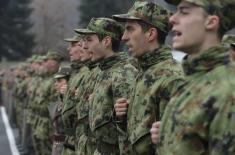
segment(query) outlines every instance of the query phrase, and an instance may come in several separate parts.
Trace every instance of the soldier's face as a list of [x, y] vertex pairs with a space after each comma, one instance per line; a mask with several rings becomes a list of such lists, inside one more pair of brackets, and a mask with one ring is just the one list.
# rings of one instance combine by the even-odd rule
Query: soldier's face
[[47, 68], [48, 72], [56, 72], [57, 71], [59, 67], [59, 63], [57, 61], [50, 59], [48, 59], [45, 63], [45, 67]]
[[105, 57], [104, 48], [103, 44], [100, 42], [98, 36], [95, 34], [89, 34], [87, 35], [86, 35], [84, 39], [85, 39], [85, 43], [84, 48], [85, 46], [90, 53], [91, 53], [92, 57], [91, 56], [91, 61], [95, 62], [99, 60], [104, 58]]
[[40, 74], [40, 75], [45, 73], [46, 72], [46, 68], [44, 64], [44, 62], [40, 62], [42, 63], [38, 63], [38, 67], [37, 71], [38, 69], [38, 74]]
[[83, 41], [82, 45], [83, 51], [81, 53], [81, 61], [84, 62], [90, 60], [92, 56], [92, 54], [88, 49], [86, 41], [86, 39], [83, 39]]
[[75, 45], [77, 46], [72, 47], [69, 52], [70, 60], [70, 61], [74, 62], [72, 61], [80, 61], [81, 57], [81, 53], [83, 49], [82, 48], [82, 41], [80, 41]]
[[133, 56], [136, 57], [138, 57], [145, 53], [147, 49], [148, 42], [147, 35], [148, 35], [147, 32], [143, 32], [143, 31], [140, 25], [135, 21], [127, 21], [125, 24], [125, 30], [123, 34], [122, 39], [124, 41], [128, 48], [129, 53]]
[[207, 38], [205, 36], [208, 30], [207, 30], [206, 26], [208, 21], [207, 22], [207, 17], [208, 17], [206, 13], [202, 8], [187, 2], [183, 1], [181, 1], [177, 8], [177, 12], [173, 15], [171, 16], [169, 20], [172, 25], [172, 30], [174, 34], [173, 41], [173, 48], [177, 50], [182, 51], [186, 53], [191, 54], [199, 52], [204, 45], [205, 41]]
[[72, 47], [74, 47], [80, 43], [78, 42], [71, 42], [68, 47], [67, 49], [68, 53], [69, 53]]
[[57, 92], [60, 92], [60, 90], [62, 87], [63, 86], [66, 84], [67, 84], [67, 80], [64, 78], [58, 78], [57, 80], [56, 78], [55, 84], [55, 88]]

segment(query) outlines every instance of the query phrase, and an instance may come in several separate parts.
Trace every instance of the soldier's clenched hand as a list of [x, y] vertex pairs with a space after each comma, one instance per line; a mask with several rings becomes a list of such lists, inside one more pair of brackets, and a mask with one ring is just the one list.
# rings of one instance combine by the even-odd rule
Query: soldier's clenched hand
[[121, 98], [117, 100], [116, 101], [116, 102], [114, 106], [117, 118], [118, 117], [119, 118], [123, 118], [127, 113], [128, 105], [129, 103], [127, 99], [125, 98]]
[[160, 121], [153, 123], [152, 127], [150, 131], [151, 135], [152, 143], [157, 144], [158, 141], [160, 136], [159, 133], [160, 135]]

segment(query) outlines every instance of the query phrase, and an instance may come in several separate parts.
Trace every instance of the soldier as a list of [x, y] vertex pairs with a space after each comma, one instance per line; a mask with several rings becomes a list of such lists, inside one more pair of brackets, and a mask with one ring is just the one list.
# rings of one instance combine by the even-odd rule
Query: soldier
[[25, 85], [23, 89], [24, 93], [25, 93], [24, 102], [25, 102], [23, 108], [23, 115], [22, 132], [22, 142], [23, 150], [22, 154], [34, 154], [33, 151], [32, 135], [31, 128], [30, 124], [28, 123], [29, 115], [29, 111], [28, 107], [32, 100], [32, 94], [28, 92], [31, 91], [32, 87], [36, 87], [37, 86], [32, 86], [33, 82], [32, 81], [38, 82], [36, 76], [36, 70], [31, 66], [34, 66], [36, 61], [37, 55], [33, 55], [31, 58], [27, 59], [28, 67], [27, 66], [27, 71], [29, 76], [24, 80]]
[[201, 154], [204, 155], [230, 155], [235, 154], [235, 127], [234, 123], [235, 117], [234, 113], [235, 109], [234, 100], [235, 95], [233, 63], [231, 61], [228, 54], [228, 49], [221, 44], [221, 39], [225, 32], [234, 27], [235, 23], [235, 1], [233, 0], [174, 0], [167, 0], [169, 3], [177, 5], [177, 10], [169, 20], [172, 25], [172, 30], [175, 35], [173, 38], [173, 48], [184, 52], [188, 54], [183, 61], [183, 67], [186, 78], [186, 82], [181, 86], [177, 90], [166, 109], [160, 125], [160, 136], [158, 140], [158, 154], [163, 155]]
[[[90, 59], [87, 64], [86, 64], [89, 69], [83, 80], [77, 89], [77, 99], [78, 97], [76, 108], [77, 118], [76, 135], [76, 155], [93, 155], [94, 152], [96, 148], [95, 137], [91, 134], [91, 129], [90, 131], [88, 116], [90, 107], [89, 102], [89, 97], [93, 90], [96, 83], [97, 78], [100, 72], [100, 68], [98, 67], [99, 61], [100, 60], [95, 59], [91, 59], [93, 55], [91, 51], [87, 48], [89, 48], [88, 43], [89, 45], [89, 35], [84, 35], [82, 32], [83, 36], [83, 48], [87, 56]], [[76, 30], [79, 34], [80, 32]]]
[[[18, 142], [19, 146], [22, 147], [24, 147], [22, 141], [23, 143], [23, 133], [24, 115], [24, 111], [27, 101], [27, 95], [25, 90], [26, 90], [29, 79], [29, 75], [27, 71], [28, 67], [28, 64], [26, 63], [20, 63], [17, 68], [18, 72], [17, 78], [15, 79], [16, 81], [16, 83], [13, 91], [14, 95], [16, 117], [18, 130], [19, 131]], [[23, 149], [25, 148], [21, 148]]]
[[125, 23], [125, 30], [122, 39], [126, 44], [131, 55], [137, 58], [140, 71], [137, 77], [136, 86], [132, 94], [132, 98], [123, 96], [116, 101], [115, 108], [116, 116], [120, 121], [124, 132], [128, 134], [129, 142], [123, 143], [123, 145], [129, 148], [131, 152], [128, 154], [141, 155], [149, 155], [154, 154], [155, 150], [151, 143], [150, 130], [152, 123], [160, 120], [163, 114], [164, 110], [170, 99], [173, 91], [182, 80], [181, 69], [173, 58], [171, 52], [171, 50], [168, 46], [164, 45], [165, 38], [167, 34], [167, 24], [169, 13], [167, 10], [156, 4], [149, 2], [136, 2], [133, 7], [129, 10], [127, 14], [114, 15], [113, 18]]
[[32, 71], [32, 77], [30, 81], [28, 82], [27, 91], [26, 91], [28, 98], [28, 102], [26, 108], [27, 117], [26, 119], [26, 123], [28, 127], [28, 133], [26, 130], [23, 136], [23, 137], [26, 136], [29, 138], [26, 141], [27, 144], [28, 142], [29, 153], [32, 154], [38, 154], [36, 151], [36, 146], [37, 142], [35, 138], [33, 137], [34, 129], [36, 125], [36, 118], [37, 108], [36, 110], [37, 105], [36, 103], [38, 86], [42, 81], [43, 80], [42, 76], [41, 65], [43, 61], [42, 56], [36, 55], [35, 54], [32, 58], [30, 66], [30, 68]]
[[76, 123], [78, 122], [75, 122], [77, 117], [76, 114], [76, 99], [77, 101], [76, 91], [77, 89], [84, 77], [87, 73], [88, 69], [82, 59], [81, 54], [83, 51], [82, 45], [83, 41], [81, 35], [78, 35], [79, 41], [75, 43], [76, 42], [71, 43], [72, 48], [68, 48], [68, 50], [72, 64], [71, 66], [72, 70], [72, 74], [68, 84], [68, 86], [64, 86], [67, 90], [63, 101], [64, 105], [63, 109], [62, 110], [62, 118], [64, 125], [65, 129], [64, 130], [66, 137], [65, 143], [64, 144], [64, 148], [62, 154], [65, 155], [74, 155], [75, 153], [75, 143]]
[[92, 52], [92, 61], [96, 60], [100, 60], [99, 67], [102, 70], [98, 76], [93, 92], [90, 96], [89, 123], [92, 133], [95, 137], [96, 141], [96, 149], [94, 155], [102, 154], [113, 155], [118, 155], [120, 151], [119, 152], [118, 139], [118, 133], [115, 122], [112, 121], [113, 116], [113, 112], [115, 100], [123, 96], [128, 97], [132, 89], [134, 80], [136, 73], [136, 69], [128, 61], [127, 55], [121, 52], [117, 52], [121, 38], [123, 27], [115, 21], [111, 19], [107, 18], [92, 18], [89, 24], [86, 29], [76, 30], [76, 32], [82, 33], [86, 35], [88, 50]]
[[42, 64], [43, 81], [39, 84], [36, 92], [35, 107], [36, 123], [34, 127], [34, 131], [33, 135], [35, 139], [36, 145], [36, 152], [41, 155], [46, 155], [51, 154], [52, 146], [52, 124], [51, 120], [49, 116], [48, 106], [50, 102], [55, 102], [57, 98], [56, 93], [54, 86], [53, 78], [50, 76], [57, 72], [59, 67], [59, 62], [63, 59], [62, 55], [55, 51], [48, 51], [48, 53], [43, 57], [44, 61]]
[[57, 91], [58, 97], [58, 101], [54, 102], [56, 103], [51, 103], [49, 109], [50, 115], [52, 119], [53, 123], [54, 131], [52, 138], [53, 136], [53, 142], [52, 155], [61, 155], [63, 148], [63, 144], [65, 139], [63, 122], [61, 117], [62, 113], [63, 103], [63, 96], [65, 95], [66, 91], [65, 91], [60, 88], [64, 85], [67, 85], [69, 79], [71, 74], [71, 68], [67, 67], [60, 67], [59, 71], [56, 73], [54, 77], [55, 81], [55, 87]]

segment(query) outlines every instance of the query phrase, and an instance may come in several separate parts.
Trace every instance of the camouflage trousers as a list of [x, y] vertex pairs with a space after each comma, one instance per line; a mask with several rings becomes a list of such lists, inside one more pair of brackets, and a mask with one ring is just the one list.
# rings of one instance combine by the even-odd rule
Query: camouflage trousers
[[36, 127], [34, 128], [33, 135], [33, 141], [36, 155], [51, 155], [52, 149], [52, 140], [50, 139], [52, 134], [52, 124], [49, 118], [45, 118], [41, 117], [37, 119]]
[[54, 142], [53, 144], [52, 151], [51, 155], [61, 155], [63, 150], [63, 146], [64, 148], [63, 143], [63, 142], [58, 143]]
[[78, 143], [77, 141], [76, 151], [76, 155], [93, 155], [96, 148], [96, 146], [95, 139], [92, 137], [88, 137], [85, 135], [81, 135], [79, 138]]
[[75, 150], [75, 137], [73, 136], [66, 136], [66, 139], [64, 145], [63, 150], [61, 155], [76, 155]]
[[152, 144], [151, 142], [151, 138], [150, 134], [148, 134], [144, 136], [139, 139], [136, 143], [132, 144], [132, 154], [137, 155], [155, 155], [155, 149]]

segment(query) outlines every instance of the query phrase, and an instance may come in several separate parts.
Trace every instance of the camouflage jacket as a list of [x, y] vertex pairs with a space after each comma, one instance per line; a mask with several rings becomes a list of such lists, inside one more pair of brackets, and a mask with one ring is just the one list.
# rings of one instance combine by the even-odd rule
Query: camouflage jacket
[[117, 99], [122, 97], [126, 97], [128, 98], [131, 92], [134, 83], [137, 71], [127, 60], [127, 56], [122, 53], [118, 53], [113, 56], [103, 60], [98, 67], [102, 70], [98, 77], [94, 90], [92, 94], [91, 105], [89, 112], [89, 122], [92, 132], [95, 136], [98, 141], [104, 142], [109, 144], [118, 145], [118, 135], [116, 126], [113, 121], [114, 105]]
[[[97, 78], [100, 72], [100, 70], [98, 66], [98, 63], [90, 63], [88, 66], [89, 70], [90, 70], [89, 74], [86, 75], [82, 83], [78, 88], [78, 95], [79, 99], [77, 104], [76, 107], [77, 117], [78, 123], [76, 129], [76, 153], [80, 155], [82, 154], [86, 154], [86, 153], [85, 149], [89, 147], [95, 148], [94, 136], [91, 134], [91, 130], [90, 130], [88, 117], [90, 105], [89, 107], [89, 97], [90, 95], [93, 91]], [[88, 143], [90, 144], [87, 143], [88, 139], [93, 142], [92, 144]], [[91, 146], [86, 146], [88, 145], [93, 145]]]
[[74, 64], [71, 66], [74, 72], [69, 80], [68, 89], [63, 100], [64, 106], [62, 110], [62, 118], [64, 125], [65, 129], [65, 133], [66, 135], [75, 136], [76, 128], [76, 123], [75, 121], [77, 117], [76, 114], [76, 107], [77, 101], [76, 91], [81, 82], [89, 70], [87, 67], [80, 63], [81, 64], [76, 63], [78, 64]]
[[[85, 131], [78, 130], [80, 129], [84, 130], [84, 127], [81, 127], [86, 124], [87, 127], [89, 126], [88, 118], [89, 108], [89, 100], [90, 94], [92, 94], [97, 79], [100, 72], [100, 68], [98, 67], [98, 63], [92, 63], [88, 65], [89, 70], [90, 70], [89, 74], [87, 74], [82, 83], [78, 88], [78, 95], [80, 99], [79, 100], [76, 106], [76, 109], [78, 121], [78, 126], [76, 133], [78, 133], [77, 135], [79, 138], [78, 134], [83, 134], [81, 133]], [[83, 124], [84, 122], [85, 124]]]
[[235, 154], [235, 96], [235, 87], [234, 72], [226, 49], [222, 47], [214, 47], [196, 55], [185, 57], [183, 64], [184, 71], [186, 75], [186, 82], [180, 86], [166, 109], [162, 120], [160, 132], [161, 137], [160, 139], [158, 153], [161, 155], [194, 155], [198, 154], [203, 155], [230, 155]]
[[57, 99], [57, 94], [54, 85], [54, 79], [49, 76], [45, 76], [42, 81], [38, 87], [36, 91], [35, 106], [36, 109], [35, 114], [38, 114], [40, 118], [41, 117], [44, 117], [49, 118], [49, 115], [48, 106], [51, 102], [55, 102]]
[[37, 108], [36, 97], [36, 92], [38, 88], [38, 83], [39, 85], [42, 81], [43, 80], [41, 76], [36, 75], [32, 77], [28, 84], [27, 89], [28, 103], [27, 107], [28, 111], [28, 115], [27, 120], [28, 123], [33, 125], [35, 122], [36, 118], [35, 111], [37, 111], [36, 106]]
[[138, 58], [138, 60], [140, 67], [140, 71], [137, 77], [137, 81], [136, 86], [131, 99], [130, 100], [130, 104], [128, 109], [127, 120], [127, 130], [130, 142], [133, 144], [142, 137], [150, 134], [149, 130], [155, 121], [160, 119], [164, 111], [165, 107], [168, 103], [171, 97], [171, 94], [178, 84], [182, 82], [182, 70], [174, 60], [172, 56], [170, 48], [163, 46], [158, 49], [147, 53]]

